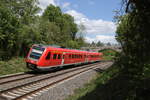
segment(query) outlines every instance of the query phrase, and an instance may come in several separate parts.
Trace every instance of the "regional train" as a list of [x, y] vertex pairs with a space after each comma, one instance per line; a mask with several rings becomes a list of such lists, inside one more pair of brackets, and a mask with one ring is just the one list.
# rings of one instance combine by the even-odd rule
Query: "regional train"
[[102, 53], [93, 52], [78, 50], [69, 49], [65, 48], [56, 47], [45, 45], [38, 44], [34, 44], [30, 49], [28, 54], [26, 58], [25, 59], [27, 65], [27, 69], [28, 68], [35, 71], [46, 71], [51, 70], [51, 69], [60, 67], [70, 65], [85, 64], [93, 62], [96, 62], [102, 60]]

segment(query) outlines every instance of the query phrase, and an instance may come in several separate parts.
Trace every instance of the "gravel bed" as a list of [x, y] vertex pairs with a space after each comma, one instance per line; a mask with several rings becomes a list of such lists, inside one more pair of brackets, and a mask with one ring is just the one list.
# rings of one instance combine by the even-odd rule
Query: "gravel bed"
[[[68, 96], [73, 94], [75, 89], [83, 87], [85, 84], [90, 82], [97, 74], [97, 70], [101, 70], [98, 68], [95, 70], [90, 70], [81, 74], [80, 74], [77, 76], [73, 77], [70, 79], [66, 80], [63, 82], [59, 83], [55, 85], [50, 88], [48, 89], [50, 90], [43, 92], [45, 93], [40, 93], [40, 95], [38, 94], [39, 95], [31, 99], [36, 100], [62, 100], [68, 97]], [[111, 61], [109, 64], [110, 65], [106, 65], [100, 66], [101, 69], [105, 69], [109, 67], [112, 63]]]

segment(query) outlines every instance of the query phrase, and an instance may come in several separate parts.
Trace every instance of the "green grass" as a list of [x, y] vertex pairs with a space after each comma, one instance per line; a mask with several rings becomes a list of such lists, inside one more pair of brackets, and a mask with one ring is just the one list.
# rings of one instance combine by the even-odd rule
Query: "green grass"
[[106, 60], [113, 60], [114, 59], [117, 52], [113, 50], [109, 49], [105, 49], [98, 52], [102, 52], [103, 54], [103, 59]]
[[5, 61], [0, 61], [0, 76], [3, 75], [11, 74], [15, 73], [28, 71], [27, 67], [26, 69], [26, 65], [24, 59], [24, 58], [19, 57], [17, 58], [12, 58], [11, 60]]
[[66, 100], [81, 100], [79, 99], [83, 100], [81, 99], [86, 100], [98, 100], [96, 98], [92, 98], [97, 96], [97, 94], [95, 94], [95, 95], [90, 97], [89, 95], [87, 99], [86, 96], [86, 95], [91, 93], [96, 90], [96, 89], [99, 85], [103, 85], [104, 84], [112, 78], [115, 74], [119, 72], [119, 69], [115, 67], [112, 67], [110, 68], [106, 71], [101, 73], [100, 71], [99, 73], [96, 77], [96, 78], [93, 79], [90, 83], [86, 84], [85, 85], [83, 88], [76, 89], [74, 95], [69, 96]]
[[76, 89], [74, 94], [68, 97], [66, 100], [150, 100], [150, 65], [145, 65], [145, 67], [143, 73], [143, 78], [141, 78], [139, 77], [138, 81], [131, 78], [129, 77], [131, 76], [127, 74], [129, 73], [124, 73], [124, 71], [115, 65], [114, 65], [102, 73], [100, 71], [96, 78], [91, 81], [91, 82], [87, 84], [82, 88]]

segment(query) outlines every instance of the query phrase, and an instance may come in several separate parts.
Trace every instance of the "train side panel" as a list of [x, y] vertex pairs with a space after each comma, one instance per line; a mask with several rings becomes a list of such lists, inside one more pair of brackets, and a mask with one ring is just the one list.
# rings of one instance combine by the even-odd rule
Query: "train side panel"
[[49, 68], [61, 66], [75, 64], [87, 63], [91, 62], [100, 61], [102, 58], [102, 53], [97, 53], [85, 51], [73, 50], [70, 49], [56, 48], [44, 46], [33, 45], [28, 54], [26, 59], [27, 65], [27, 66], [32, 65], [29, 67], [36, 67], [37, 69], [44, 70], [42, 69], [47, 70]]

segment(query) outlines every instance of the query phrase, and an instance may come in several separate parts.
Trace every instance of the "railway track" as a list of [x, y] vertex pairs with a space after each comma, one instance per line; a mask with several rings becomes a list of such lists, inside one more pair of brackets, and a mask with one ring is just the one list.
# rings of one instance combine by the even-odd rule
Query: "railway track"
[[[35, 80], [31, 82], [15, 86], [11, 88], [5, 89], [0, 92], [0, 98], [8, 100], [28, 100], [34, 98], [36, 96], [40, 95], [40, 94], [49, 90], [50, 87], [54, 85], [61, 82], [73, 77], [90, 70], [100, 66], [105, 67], [103, 66], [108, 66], [111, 64], [108, 62], [102, 62], [100, 63], [91, 64], [89, 65], [85, 65], [81, 67], [77, 67], [70, 69], [65, 70], [53, 73], [45, 75], [45, 77], [43, 74], [43, 78], [36, 80]], [[7, 85], [9, 83], [8, 81]]]
[[[4, 90], [6, 90], [10, 88], [12, 88], [12, 85], [14, 87], [20, 85], [26, 84], [30, 82], [32, 82], [32, 80], [37, 81], [44, 78], [43, 77], [45, 77], [45, 78], [51, 76], [51, 75], [55, 75], [56, 73], [60, 73], [59, 72], [55, 71], [51, 72], [53, 73], [44, 73], [46, 72], [42, 73], [28, 72], [14, 75], [10, 76], [7, 76], [0, 79], [0, 92]], [[62, 69], [60, 72], [61, 73], [63, 70], [67, 70], [66, 69]], [[91, 65], [86, 65], [89, 66]]]
[[0, 85], [6, 84], [12, 82], [23, 80], [29, 78], [35, 77], [36, 75], [24, 73], [21, 74], [17, 75], [19, 74], [15, 75], [14, 75], [7, 77], [0, 78]]

